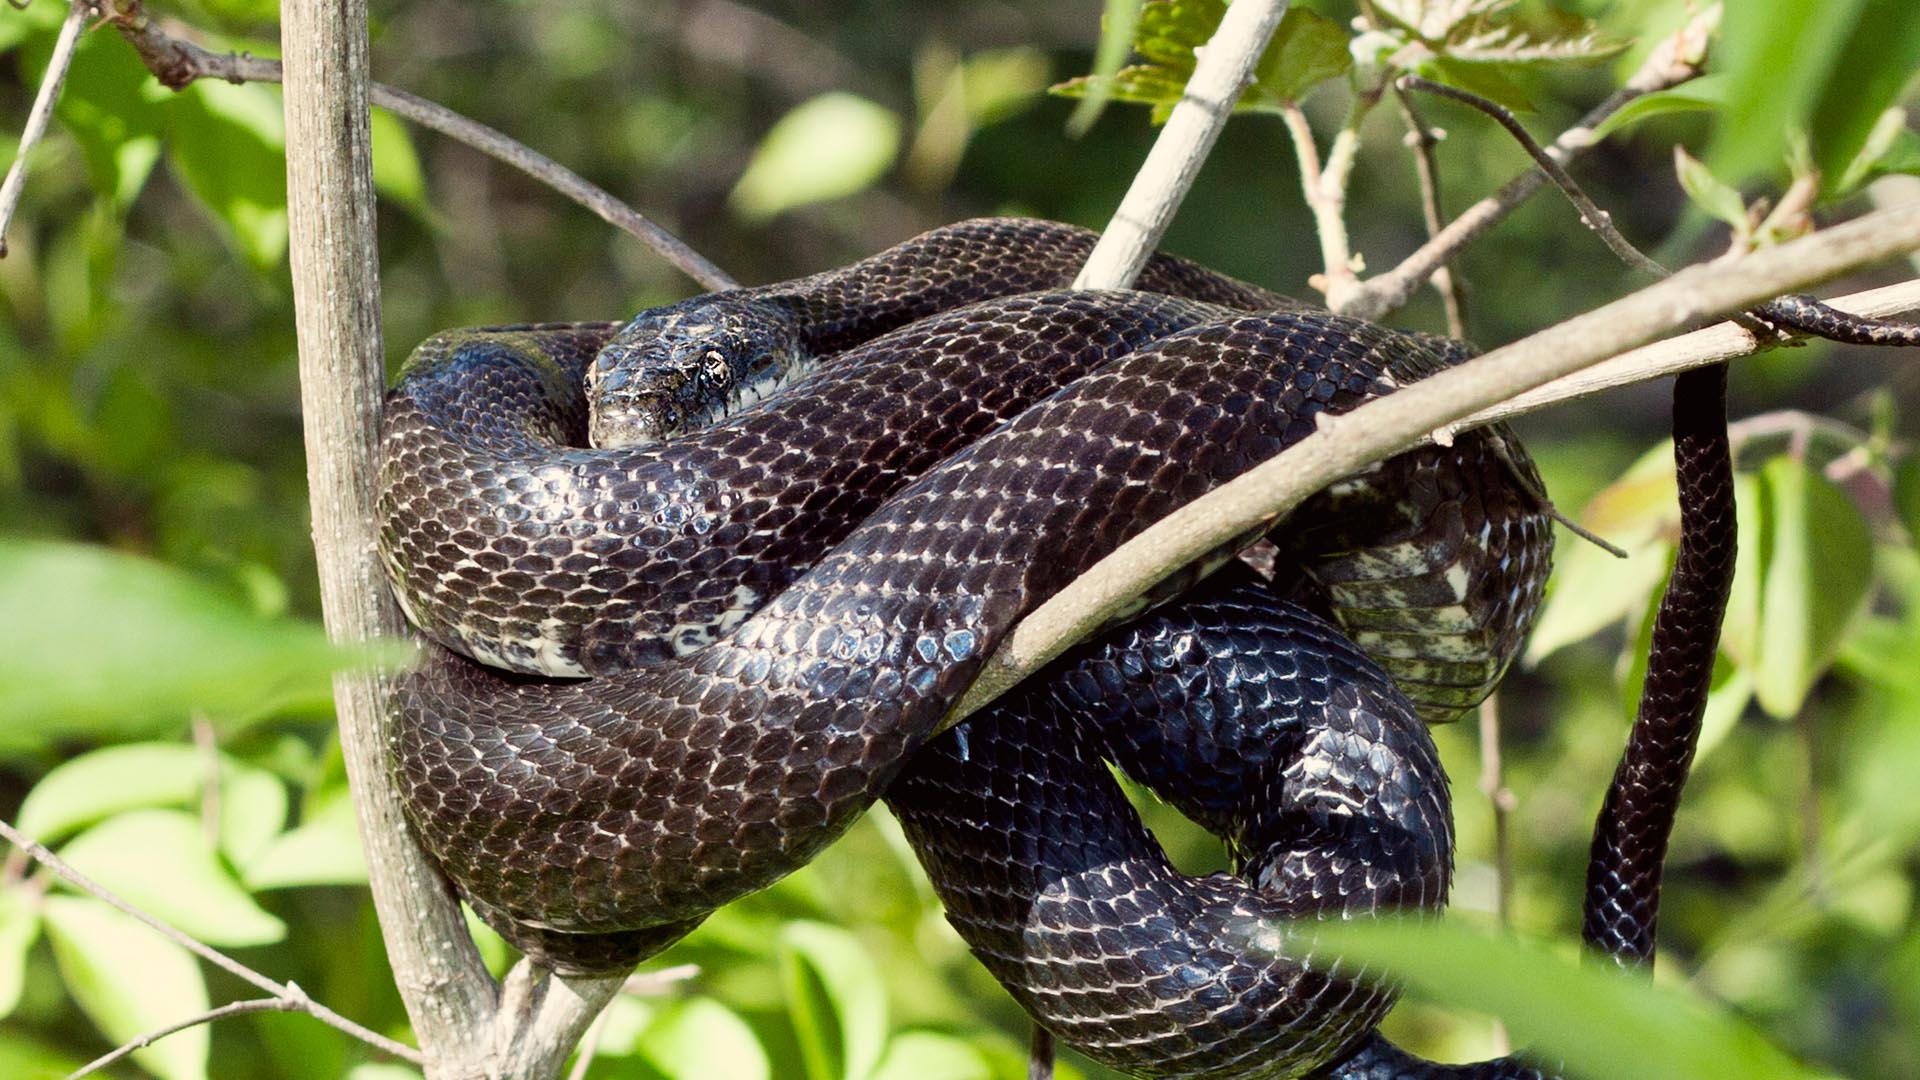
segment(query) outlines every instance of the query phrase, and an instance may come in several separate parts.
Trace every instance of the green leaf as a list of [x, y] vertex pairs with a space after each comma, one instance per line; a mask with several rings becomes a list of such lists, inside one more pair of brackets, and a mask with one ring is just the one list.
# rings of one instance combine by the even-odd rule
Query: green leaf
[[[1904, 4], [1906, 0], [1776, 0], [1770, 4], [1727, 4], [1720, 43], [1712, 56], [1717, 69], [1728, 73], [1728, 104], [1706, 158], [1716, 173], [1739, 185], [1761, 173], [1777, 169], [1785, 149], [1788, 130], [1808, 130], [1815, 105], [1830, 79], [1845, 84], [1844, 70], [1838, 66], [1853, 37], [1852, 29], [1870, 4]], [[1872, 106], [1875, 117], [1889, 102], [1882, 100]]]
[[1895, 512], [1906, 531], [1910, 543], [1920, 548], [1920, 457], [1910, 457], [1901, 462], [1895, 471], [1892, 484], [1892, 493]]
[[0, 1029], [0, 1075], [13, 1080], [62, 1080], [82, 1066], [82, 1061], [60, 1053], [39, 1043], [22, 1032]]
[[706, 997], [695, 997], [662, 1005], [637, 1041], [637, 1052], [669, 1080], [767, 1080], [773, 1074], [768, 1056], [748, 1024], [721, 1003]]
[[1782, 455], [1767, 462], [1757, 476], [1755, 505], [1741, 506], [1742, 516], [1754, 516], [1754, 561], [1759, 573], [1744, 602], [1758, 601], [1756, 609], [1741, 618], [1753, 628], [1750, 659], [1758, 703], [1774, 717], [1796, 716], [1809, 690], [1834, 661], [1848, 628], [1869, 599], [1872, 573], [1872, 542], [1868, 523], [1844, 493], [1801, 461]]
[[18, 1004], [24, 984], [28, 951], [39, 936], [41, 920], [36, 908], [17, 886], [0, 886], [0, 1019], [4, 1019]]
[[1725, 74], [1717, 73], [1707, 75], [1672, 88], [1643, 95], [1633, 99], [1605, 119], [1595, 130], [1594, 137], [1598, 140], [1651, 117], [1680, 113], [1722, 110], [1729, 102], [1730, 81]]
[[280, 941], [287, 935], [284, 922], [259, 907], [220, 864], [196, 817], [175, 810], [136, 810], [111, 818], [75, 838], [61, 852], [69, 862], [108, 889], [202, 941], [220, 946], [253, 946]]
[[1721, 181], [1703, 164], [1686, 152], [1683, 147], [1676, 145], [1674, 149], [1675, 168], [1679, 181], [1692, 202], [1713, 217], [1733, 227], [1739, 235], [1744, 235], [1749, 227], [1746, 206], [1739, 192]]
[[1184, 92], [1185, 79], [1170, 69], [1160, 65], [1131, 65], [1100, 85], [1095, 85], [1096, 76], [1081, 77], [1052, 87], [1050, 91], [1060, 96], [1081, 97], [1099, 93], [1113, 100], [1134, 104], [1145, 104], [1151, 107], [1151, 122], [1163, 124]]
[[1419, 998], [1502, 1018], [1516, 1041], [1549, 1060], [1564, 1060], [1568, 1072], [1588, 1080], [1645, 1080], [1649, 1077], [1811, 1079], [1813, 1075], [1771, 1045], [1757, 1031], [1690, 994], [1643, 982], [1604, 963], [1583, 963], [1540, 946], [1481, 933], [1455, 923], [1371, 920], [1300, 925], [1294, 929], [1349, 960], [1384, 968]]
[[1527, 646], [1525, 662], [1532, 666], [1565, 646], [1585, 639], [1642, 609], [1666, 573], [1678, 524], [1678, 510], [1671, 441], [1652, 447], [1617, 480], [1596, 494], [1578, 516], [1585, 527], [1630, 553], [1624, 560], [1579, 539], [1561, 548], [1565, 553], [1551, 581], [1551, 590]]
[[1531, 112], [1534, 108], [1531, 96], [1515, 78], [1516, 68], [1511, 65], [1470, 61], [1435, 55], [1424, 60], [1414, 69], [1424, 77], [1472, 92], [1502, 105], [1515, 112]]
[[252, 891], [311, 885], [364, 885], [367, 880], [367, 865], [351, 802], [343, 798], [331, 801], [309, 816], [297, 827], [273, 838], [253, 860], [241, 864], [243, 882]]
[[86, 160], [95, 188], [119, 210], [126, 210], [142, 190], [159, 155], [166, 114], [158, 86], [139, 63], [133, 61], [122, 43], [105, 34], [83, 35], [57, 109], [62, 126], [73, 135]]
[[277, 268], [287, 249], [287, 217], [283, 119], [278, 89], [259, 84], [236, 85], [215, 80], [201, 80], [182, 90], [168, 106], [170, 161], [187, 186], [220, 224], [235, 247], [258, 269]]
[[32, 37], [39, 36], [50, 38], [64, 20], [66, 9], [63, 5], [35, 3], [22, 7], [10, 8], [0, 20], [0, 55]]
[[1868, 136], [1858, 155], [1851, 161], [1830, 194], [1836, 197], [1852, 193], [1878, 177], [1891, 174], [1920, 175], [1920, 137], [1907, 124], [1906, 110], [1897, 107], [1886, 111]]
[[763, 139], [730, 196], [730, 205], [746, 219], [761, 222], [795, 206], [845, 197], [863, 190], [880, 178], [892, 164], [901, 139], [901, 120], [893, 112], [875, 103], [847, 93], [833, 92], [803, 102], [776, 122]]
[[981, 1052], [965, 1040], [929, 1031], [906, 1031], [892, 1039], [872, 1080], [993, 1080], [992, 1066]]
[[[207, 772], [205, 758], [198, 749], [178, 743], [141, 743], [107, 747], [74, 758], [50, 770], [29, 793], [19, 809], [18, 828], [42, 842], [52, 843], [81, 828], [124, 811], [141, 808], [187, 806], [201, 799]], [[286, 809], [285, 786], [271, 774], [222, 756], [220, 791], [222, 849], [239, 863], [284, 826]]]
[[888, 1020], [885, 989], [876, 966], [854, 934], [824, 923], [793, 922], [783, 929], [778, 944], [779, 965], [789, 1012], [810, 1080], [866, 1080], [878, 1064], [886, 1041]]
[[425, 177], [410, 135], [402, 122], [392, 114], [376, 108], [371, 115], [372, 174], [375, 187], [379, 194], [418, 214], [426, 214], [428, 207]]
[[33, 619], [0, 619], [0, 710], [8, 719], [0, 728], [0, 753], [44, 747], [53, 740], [79, 736], [119, 740], [175, 728], [196, 708], [219, 718], [254, 718], [294, 704], [307, 705], [329, 701], [331, 671], [363, 661], [393, 664], [408, 652], [401, 644], [352, 651], [331, 645], [317, 624], [258, 617], [226, 594], [163, 564], [88, 545], [0, 540], [0, 611], [36, 613]]
[[1911, 0], [1864, 0], [1851, 23], [1851, 31], [1843, 45], [1804, 126], [1812, 136], [1815, 164], [1829, 178], [1841, 177], [1861, 152], [1882, 116], [1898, 102], [1920, 68], [1920, 23]]
[[[50, 896], [44, 910], [47, 934], [61, 975], [75, 1001], [112, 1044], [120, 1044], [159, 1027], [205, 1012], [209, 1007], [205, 983], [193, 956], [128, 916], [92, 898]], [[210, 1030], [199, 1024], [133, 1053], [134, 1061], [163, 1080], [206, 1080]]]
[[1068, 119], [1066, 126], [1069, 133], [1077, 137], [1088, 131], [1102, 113], [1107, 102], [1113, 77], [1125, 62], [1141, 17], [1142, 0], [1106, 0], [1101, 25], [1101, 35], [1096, 51], [1093, 69], [1088, 78], [1088, 91]]
[[1313, 88], [1350, 71], [1353, 61], [1348, 47], [1349, 35], [1338, 24], [1304, 7], [1294, 6], [1288, 9], [1256, 68], [1254, 81], [1243, 96], [1243, 106], [1265, 104], [1276, 108], [1300, 100]]

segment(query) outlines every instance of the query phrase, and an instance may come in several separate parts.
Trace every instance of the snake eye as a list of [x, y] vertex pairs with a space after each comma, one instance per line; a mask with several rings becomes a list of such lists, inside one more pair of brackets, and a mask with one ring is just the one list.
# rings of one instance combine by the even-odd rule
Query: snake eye
[[719, 387], [724, 387], [730, 382], [731, 370], [723, 355], [717, 352], [710, 352], [705, 359], [703, 367], [705, 375], [712, 384]]

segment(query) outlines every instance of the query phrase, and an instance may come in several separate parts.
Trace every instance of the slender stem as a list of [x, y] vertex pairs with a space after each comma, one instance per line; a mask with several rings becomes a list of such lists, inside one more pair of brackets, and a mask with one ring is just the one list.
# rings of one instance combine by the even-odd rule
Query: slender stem
[[307, 997], [295, 983], [281, 983], [221, 953], [161, 919], [137, 907], [88, 877], [42, 844], [21, 833], [8, 822], [0, 821], [0, 837], [62, 880], [145, 925], [168, 940], [276, 998], [300, 1002], [298, 1008], [333, 1027], [380, 1050], [418, 1065], [423, 1059], [419, 1051], [363, 1027]]
[[[1514, 882], [1510, 817], [1517, 805], [1516, 797], [1504, 782], [1498, 695], [1497, 690], [1482, 702], [1478, 711], [1481, 768], [1480, 789], [1489, 801], [1493, 824], [1493, 855], [1496, 878], [1495, 913], [1497, 924], [1502, 931], [1510, 931]], [[1504, 1054], [1511, 1048], [1504, 1022], [1495, 1017], [1492, 1022], [1495, 1054]]]
[[1338, 301], [1358, 286], [1358, 279], [1344, 214], [1348, 189], [1360, 142], [1359, 127], [1379, 99], [1379, 89], [1357, 92], [1346, 118], [1331, 144], [1319, 179], [1318, 190], [1310, 196], [1314, 206], [1316, 229], [1321, 247], [1325, 278], [1322, 284], [1330, 306], [1338, 307]]
[[0, 186], [0, 258], [4, 258], [8, 250], [6, 236], [24, 189], [29, 154], [44, 135], [70, 68], [80, 34], [93, 8], [91, 0], [73, 0], [60, 30], [45, 73], [25, 124], [16, 156]]
[[[1407, 142], [1414, 162], [1425, 226], [1430, 241], [1444, 227], [1439, 172], [1435, 152], [1437, 137], [1405, 90], [1396, 84], [1393, 93], [1408, 127]], [[1442, 302], [1450, 337], [1466, 339], [1465, 315], [1452, 265], [1447, 262], [1434, 271], [1431, 282]]]
[[67, 1075], [66, 1080], [75, 1080], [96, 1073], [119, 1060], [166, 1037], [184, 1030], [234, 1016], [271, 1011], [295, 1012], [302, 1011], [298, 999], [274, 997], [236, 1001], [142, 1034]]
[[1240, 0], [1229, 7], [1213, 37], [1198, 53], [1195, 71], [1117, 209], [1073, 285], [1077, 288], [1122, 288], [1131, 284], [1157, 244], [1226, 122], [1287, 7], [1287, 0]]
[[[635, 237], [706, 288], [720, 290], [736, 287], [737, 281], [679, 239], [604, 190], [559, 163], [492, 128], [407, 91], [378, 83], [370, 83], [370, 98], [375, 105], [474, 148], [521, 171], [598, 215], [601, 219]], [[216, 78], [231, 82], [282, 82], [281, 62], [239, 53], [217, 53], [166, 33], [151, 21], [140, 0], [118, 0], [108, 18], [164, 86], [179, 89], [201, 78]]]
[[1144, 530], [1024, 619], [1009, 636], [949, 719], [961, 719], [1109, 620], [1159, 580], [1234, 539], [1261, 530], [1313, 492], [1374, 462], [1417, 444], [1450, 425], [1689, 323], [1920, 248], [1920, 206], [1883, 210], [1733, 262], [1690, 268], [1632, 295], [1334, 417], [1322, 416], [1315, 432], [1272, 459]]

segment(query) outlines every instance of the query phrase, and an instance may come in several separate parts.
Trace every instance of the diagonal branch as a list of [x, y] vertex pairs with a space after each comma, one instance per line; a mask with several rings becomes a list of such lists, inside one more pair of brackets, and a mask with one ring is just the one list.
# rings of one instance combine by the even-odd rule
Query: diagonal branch
[[142, 1034], [67, 1075], [66, 1080], [76, 1080], [95, 1073], [131, 1054], [173, 1034], [230, 1017], [268, 1011], [296, 1012], [303, 1011], [301, 1003], [305, 998], [269, 997], [231, 1002]]
[[1226, 122], [1288, 6], [1286, 0], [1242, 0], [1228, 7], [1215, 33], [1198, 57], [1193, 75], [1072, 287], [1083, 289], [1129, 287], [1154, 250]]
[[[377, 82], [369, 83], [371, 103], [469, 146], [524, 172], [642, 242], [709, 290], [736, 288], [734, 279], [671, 233], [568, 168], [490, 127], [409, 92]], [[135, 50], [147, 68], [164, 85], [176, 90], [205, 77], [234, 82], [282, 83], [282, 63], [241, 53], [217, 53], [164, 32], [146, 14], [141, 0], [116, 0], [107, 18]]]
[[16, 156], [0, 186], [0, 259], [7, 255], [6, 235], [24, 189], [29, 154], [43, 136], [71, 65], [80, 34], [92, 9], [90, 0], [73, 0], [60, 30], [43, 79], [26, 121]]
[[[1235, 538], [1274, 522], [1307, 496], [1363, 467], [1435, 436], [1443, 438], [1468, 418], [1486, 415], [1508, 400], [1652, 340], [1670, 330], [1920, 248], [1920, 205], [1879, 211], [1819, 233], [1727, 263], [1690, 268], [1634, 294], [1335, 417], [1322, 417], [1315, 433], [1237, 479], [1156, 523], [1089, 570], [1017, 626], [949, 719], [965, 717], [1104, 624], [1164, 577]], [[1744, 351], [1757, 347], [1749, 336]]]

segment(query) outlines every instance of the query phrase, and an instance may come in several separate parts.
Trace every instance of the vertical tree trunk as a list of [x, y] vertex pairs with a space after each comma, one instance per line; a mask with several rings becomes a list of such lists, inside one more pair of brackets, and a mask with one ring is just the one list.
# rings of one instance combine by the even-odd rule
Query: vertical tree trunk
[[[369, 133], [366, 12], [364, 0], [287, 0], [282, 9], [291, 258], [313, 531], [326, 627], [337, 641], [403, 636], [406, 626], [387, 589], [377, 556], [374, 508], [378, 414], [384, 377]], [[445, 884], [411, 839], [384, 755], [388, 725], [383, 677], [355, 671], [334, 679], [340, 734], [369, 863], [372, 889], [394, 974], [433, 1077], [479, 1075], [496, 994]]]

